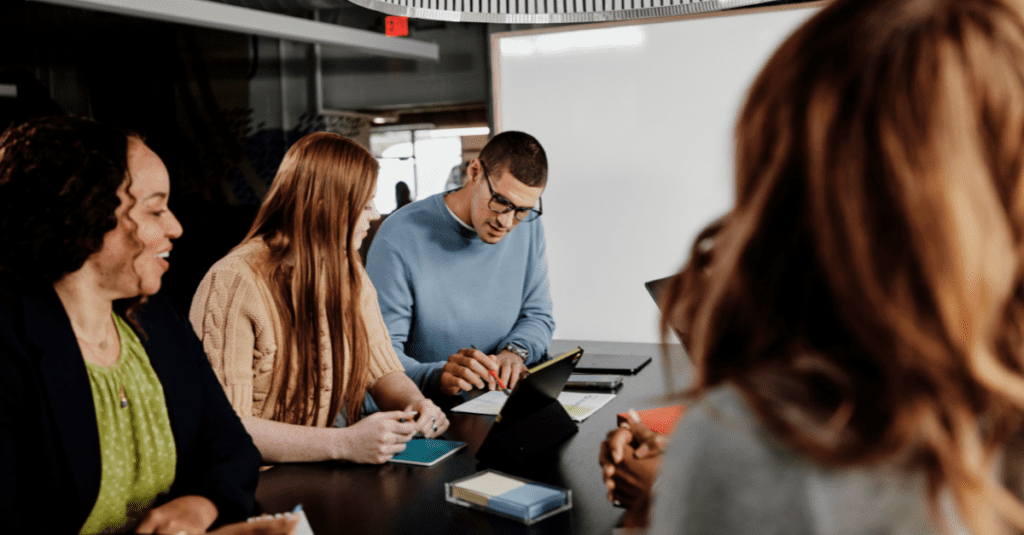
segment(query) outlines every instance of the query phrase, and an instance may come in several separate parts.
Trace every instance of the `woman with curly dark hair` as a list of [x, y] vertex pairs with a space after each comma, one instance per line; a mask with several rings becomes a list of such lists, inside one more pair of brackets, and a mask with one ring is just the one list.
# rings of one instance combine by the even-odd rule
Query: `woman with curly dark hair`
[[[252, 513], [260, 456], [227, 401], [188, 322], [156, 293], [168, 265], [171, 241], [183, 232], [167, 205], [170, 179], [160, 159], [138, 138], [84, 119], [65, 117], [33, 120], [0, 135], [0, 533], [97, 533], [136, 532], [197, 533], [216, 523], [242, 520]], [[291, 526], [261, 523], [264, 530], [283, 532]]]

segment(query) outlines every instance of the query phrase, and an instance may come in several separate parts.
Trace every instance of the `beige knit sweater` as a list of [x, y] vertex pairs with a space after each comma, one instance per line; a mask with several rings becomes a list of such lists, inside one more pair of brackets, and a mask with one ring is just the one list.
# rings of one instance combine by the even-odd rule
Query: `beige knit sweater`
[[[269, 288], [256, 274], [255, 267], [265, 261], [268, 250], [262, 239], [256, 238], [247, 242], [213, 265], [203, 279], [193, 299], [189, 316], [213, 368], [233, 407], [240, 417], [251, 416], [273, 419], [279, 388], [273, 378], [275, 359], [279, 357], [277, 341], [282, 328]], [[363, 277], [362, 312], [369, 336], [369, 386], [383, 375], [404, 370], [393, 349], [377, 303], [377, 294], [365, 272], [360, 268]], [[329, 337], [321, 339], [324, 382], [320, 394], [320, 408], [315, 425], [324, 426], [332, 424], [336, 415], [329, 413], [333, 372]], [[344, 370], [342, 389], [346, 388], [352, 370]], [[325, 333], [327, 323], [326, 316], [321, 312], [319, 319]]]

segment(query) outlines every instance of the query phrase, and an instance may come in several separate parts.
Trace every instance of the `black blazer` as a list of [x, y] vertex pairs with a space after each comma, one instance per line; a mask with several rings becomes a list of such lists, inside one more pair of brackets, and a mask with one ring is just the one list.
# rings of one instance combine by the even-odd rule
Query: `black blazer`
[[[101, 473], [98, 429], [87, 371], [67, 315], [52, 286], [19, 287], [0, 281], [0, 533], [77, 533], [91, 512], [98, 494]], [[183, 495], [202, 495], [212, 500], [220, 512], [217, 524], [242, 520], [253, 513], [260, 455], [225, 396], [188, 321], [175, 310], [164, 297], [156, 295], [136, 313], [145, 334], [137, 333], [162, 384], [177, 451], [175, 479], [169, 493], [158, 504]]]

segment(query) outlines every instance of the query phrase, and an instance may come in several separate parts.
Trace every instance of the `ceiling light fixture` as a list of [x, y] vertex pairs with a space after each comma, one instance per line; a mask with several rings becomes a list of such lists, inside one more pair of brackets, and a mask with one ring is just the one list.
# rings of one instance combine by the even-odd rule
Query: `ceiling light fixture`
[[708, 12], [766, 3], [774, 0], [350, 0], [355, 4], [391, 15], [458, 22], [504, 23], [518, 24], [576, 23], [628, 20]]

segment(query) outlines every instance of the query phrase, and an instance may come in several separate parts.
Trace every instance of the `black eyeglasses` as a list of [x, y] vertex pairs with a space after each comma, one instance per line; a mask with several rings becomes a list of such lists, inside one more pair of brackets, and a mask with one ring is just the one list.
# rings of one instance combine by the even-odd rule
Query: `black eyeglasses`
[[480, 160], [481, 167], [491, 196], [489, 201], [488, 206], [493, 212], [500, 214], [504, 214], [514, 210], [514, 218], [521, 222], [526, 222], [534, 220], [542, 215], [542, 199], [538, 198], [537, 208], [527, 207], [521, 207], [517, 206], [507, 199], [494, 191], [490, 181], [489, 175], [482, 160]]

